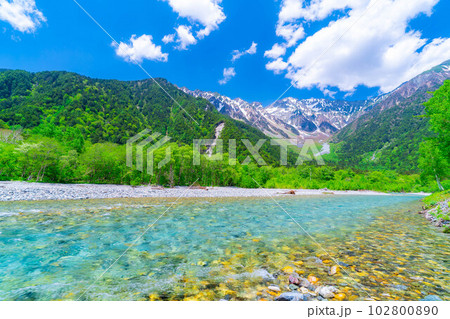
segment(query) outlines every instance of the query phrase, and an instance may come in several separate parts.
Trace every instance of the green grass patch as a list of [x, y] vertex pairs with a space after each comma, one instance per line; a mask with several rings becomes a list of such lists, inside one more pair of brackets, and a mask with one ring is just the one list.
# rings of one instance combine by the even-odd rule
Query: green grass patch
[[447, 191], [438, 192], [434, 193], [431, 195], [427, 197], [422, 200], [426, 206], [427, 208], [435, 206], [438, 203], [450, 198], [450, 190], [445, 190]]

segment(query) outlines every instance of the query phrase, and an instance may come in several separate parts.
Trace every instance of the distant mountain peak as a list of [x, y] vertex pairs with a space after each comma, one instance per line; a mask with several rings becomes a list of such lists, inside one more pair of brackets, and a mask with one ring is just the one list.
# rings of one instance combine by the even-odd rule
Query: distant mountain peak
[[321, 98], [298, 99], [291, 97], [285, 97], [265, 107], [259, 102], [248, 102], [240, 98], [231, 99], [218, 93], [206, 92], [198, 90], [192, 91], [186, 88], [181, 88], [185, 93], [208, 100], [222, 113], [251, 125], [272, 137], [293, 138], [301, 139], [312, 138], [319, 140], [325, 140], [359, 118], [366, 113], [375, 112], [374, 110], [382, 111], [398, 104], [416, 94], [427, 95], [427, 91], [437, 88], [446, 79], [450, 78], [450, 59], [404, 83], [391, 92], [361, 101], [332, 100]]
[[233, 99], [216, 93], [188, 89], [183, 87], [181, 90], [190, 95], [206, 99], [216, 107], [218, 111], [231, 117], [234, 119], [242, 121], [255, 127], [272, 137], [301, 139], [310, 138], [321, 140], [325, 140], [333, 133], [337, 131], [349, 123], [364, 106], [365, 102], [351, 102], [312, 98], [302, 100], [291, 97], [287, 97], [279, 100], [269, 106], [265, 107], [259, 102], [248, 102], [240, 98]]
[[[349, 163], [361, 165], [374, 165], [380, 167], [393, 168], [411, 172], [417, 171], [417, 163], [419, 155], [418, 146], [426, 137], [428, 133], [428, 120], [422, 117], [425, 111], [424, 103], [432, 96], [429, 92], [437, 90], [450, 76], [450, 61], [446, 61], [402, 84], [394, 90], [377, 98], [363, 111], [359, 117], [336, 134], [332, 139], [336, 142], [341, 142], [339, 148], [342, 158]], [[394, 168], [391, 162], [393, 153], [397, 159]]]

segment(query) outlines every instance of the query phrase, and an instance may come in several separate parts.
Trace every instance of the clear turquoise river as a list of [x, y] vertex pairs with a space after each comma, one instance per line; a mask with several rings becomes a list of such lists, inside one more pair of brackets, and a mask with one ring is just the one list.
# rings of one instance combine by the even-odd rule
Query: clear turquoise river
[[[334, 285], [345, 292], [346, 300], [365, 300], [369, 294], [375, 300], [419, 300], [430, 293], [449, 301], [449, 255], [448, 236], [430, 225], [417, 212], [420, 208], [420, 196], [406, 195], [378, 196], [328, 196], [276, 198], [281, 208], [271, 198], [233, 199], [182, 199], [175, 203], [175, 199], [133, 199], [15, 202], [0, 202], [0, 300], [218, 300], [226, 297], [232, 300], [271, 300], [275, 295], [265, 290], [268, 284], [264, 274], [269, 273], [280, 287], [286, 286], [286, 267], [290, 267], [303, 276], [315, 275], [322, 283]], [[337, 260], [347, 270], [334, 276], [328, 276], [328, 270]], [[283, 209], [293, 217], [301, 227], [294, 222]]]

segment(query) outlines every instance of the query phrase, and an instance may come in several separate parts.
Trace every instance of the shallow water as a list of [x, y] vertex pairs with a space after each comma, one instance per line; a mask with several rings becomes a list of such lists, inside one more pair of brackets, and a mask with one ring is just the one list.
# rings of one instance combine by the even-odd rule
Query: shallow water
[[[417, 212], [420, 206], [419, 196], [405, 195], [381, 196], [325, 196], [276, 198], [279, 205], [269, 198], [241, 199], [154, 199], [128, 199], [0, 203], [0, 300], [217, 300], [224, 298], [235, 300], [260, 300], [273, 299], [274, 294], [266, 290], [268, 282], [257, 275], [266, 270], [277, 278], [271, 281], [287, 292], [287, 274], [282, 271], [283, 267], [290, 266], [298, 273], [305, 276], [313, 274], [324, 284], [333, 284], [346, 294], [346, 299], [417, 300], [429, 294], [434, 294], [450, 300], [448, 279], [449, 259], [448, 236], [433, 228]], [[327, 274], [329, 267], [337, 262], [343, 263], [342, 271], [333, 277]]]

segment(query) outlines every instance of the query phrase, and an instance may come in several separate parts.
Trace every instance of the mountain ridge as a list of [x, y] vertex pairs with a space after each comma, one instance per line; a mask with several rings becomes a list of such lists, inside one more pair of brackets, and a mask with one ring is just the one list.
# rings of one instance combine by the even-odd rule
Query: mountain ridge
[[378, 169], [391, 168], [405, 172], [418, 172], [417, 164], [419, 156], [418, 147], [431, 134], [428, 128], [428, 119], [423, 117], [425, 110], [424, 104], [431, 96], [430, 92], [438, 89], [446, 80], [450, 79], [450, 60], [449, 60], [424, 72], [403, 84], [375, 104], [363, 114], [336, 134], [331, 141], [336, 144], [338, 158], [342, 159], [342, 164], [352, 166], [358, 165], [364, 168], [374, 168]]
[[190, 90], [185, 87], [178, 87], [184, 92], [198, 98], [202, 98], [207, 100], [215, 106], [220, 113], [225, 114], [234, 119], [239, 120], [253, 126], [269, 136], [279, 138], [305, 139], [310, 138], [318, 140], [324, 140], [330, 137], [332, 133], [336, 132], [349, 123], [362, 108], [366, 106], [366, 103], [362, 101], [348, 101], [320, 99], [313, 98], [300, 100], [290, 97], [285, 98], [275, 102], [272, 106], [265, 107], [259, 102], [248, 102], [240, 98], [233, 99], [215, 92], [207, 92], [199, 90]]
[[[241, 141], [242, 138], [248, 139], [254, 144], [259, 140], [268, 138], [262, 132], [244, 123], [232, 119], [218, 112], [213, 105], [204, 100], [199, 100], [179, 90], [167, 80], [158, 78], [159, 86], [151, 79], [132, 81], [125, 81], [96, 79], [70, 72], [60, 71], [29, 72], [18, 70], [6, 70], [0, 73], [0, 121], [11, 127], [18, 126], [49, 137], [59, 136], [70, 139], [74, 136], [96, 143], [110, 142], [124, 145], [128, 139], [146, 128], [170, 136], [173, 141], [191, 145], [194, 139], [208, 139], [214, 137], [216, 127], [222, 123], [226, 123], [222, 135], [226, 148], [229, 139], [236, 139], [239, 156], [248, 156], [248, 151]], [[267, 143], [261, 147], [262, 156], [269, 163], [274, 163], [278, 157], [279, 149]], [[194, 123], [191, 115], [198, 124]]]
[[204, 98], [214, 105], [220, 113], [228, 115], [232, 118], [246, 123], [260, 130], [267, 135], [276, 138], [291, 138], [300, 140], [310, 138], [322, 142], [330, 139], [336, 141], [336, 136], [345, 136], [355, 129], [355, 125], [359, 123], [359, 118], [363, 119], [372, 114], [378, 114], [396, 105], [409, 98], [416, 93], [426, 96], [429, 89], [434, 89], [446, 79], [450, 77], [450, 59], [422, 73], [403, 83], [391, 92], [382, 94], [374, 98], [358, 101], [335, 100], [320, 98], [297, 99], [292, 97], [283, 98], [268, 106], [264, 106], [259, 102], [248, 102], [238, 97], [233, 99], [219, 93], [197, 90], [191, 90], [185, 87], [179, 87], [180, 90], [197, 98]]
[[[406, 154], [396, 154], [399, 159], [393, 168], [408, 171], [414, 171], [419, 153], [410, 144], [419, 144], [427, 135], [427, 120], [419, 117], [424, 113], [423, 103], [430, 97], [429, 91], [437, 89], [450, 75], [450, 60], [440, 64], [404, 83], [391, 92], [365, 101], [346, 101], [311, 98], [301, 100], [290, 97], [284, 98], [267, 107], [258, 102], [247, 102], [240, 98], [233, 99], [216, 93], [180, 88], [164, 79], [157, 79], [180, 103], [181, 108], [162, 92], [152, 80], [121, 81], [96, 79], [64, 71], [36, 72], [1, 70], [0, 75], [0, 120], [11, 125], [20, 125], [26, 128], [36, 127], [44, 122], [49, 125], [67, 125], [75, 129], [80, 129], [81, 134], [94, 142], [108, 141], [122, 143], [145, 126], [152, 126], [156, 130], [170, 135], [186, 143], [193, 138], [213, 138], [215, 129], [221, 122], [229, 122], [221, 134], [222, 139], [250, 136], [252, 140], [271, 137], [292, 139], [292, 144], [301, 144], [301, 140], [314, 139], [319, 142], [332, 142], [339, 146], [336, 153], [344, 165], [374, 165], [378, 168], [389, 167], [385, 154], [389, 157], [391, 153], [400, 149]], [[207, 119], [206, 126], [198, 129], [188, 125], [182, 108], [186, 108], [199, 120]], [[275, 158], [276, 149], [264, 150]], [[118, 128], [123, 133], [117, 134]]]

